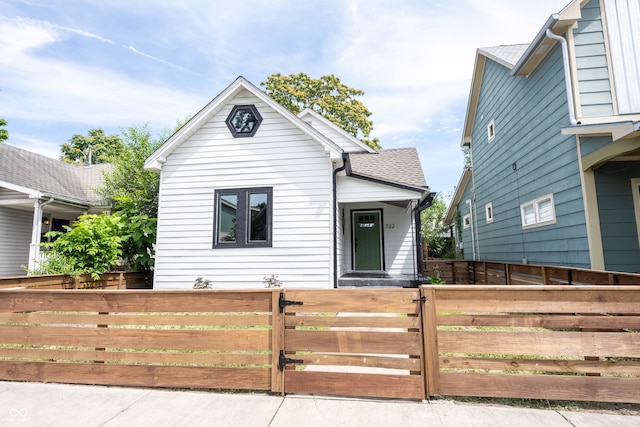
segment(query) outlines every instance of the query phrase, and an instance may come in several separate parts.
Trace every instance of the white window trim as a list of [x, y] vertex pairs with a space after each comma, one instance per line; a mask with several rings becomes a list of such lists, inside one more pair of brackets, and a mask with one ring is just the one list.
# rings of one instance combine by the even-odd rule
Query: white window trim
[[633, 197], [635, 217], [639, 244], [640, 246], [640, 178], [631, 179], [632, 193]]
[[[529, 229], [549, 225], [556, 223], [556, 218], [555, 205], [553, 195], [552, 193], [524, 203], [520, 205], [521, 217], [521, 223], [523, 229]], [[540, 203], [549, 199], [551, 204], [551, 209], [552, 219], [544, 221], [541, 221], [539, 217], [539, 207]], [[535, 215], [535, 222], [531, 224], [525, 224], [525, 218], [524, 209], [529, 206], [533, 206]]]
[[466, 229], [470, 228], [471, 224], [471, 218], [470, 214], [465, 214], [467, 215], [464, 215], [462, 220], [463, 228]]
[[488, 142], [490, 143], [494, 140], [496, 135], [495, 121], [496, 120], [492, 119], [487, 126], [487, 130]]
[[493, 209], [492, 202], [490, 202], [485, 205], [486, 224], [487, 223], [488, 224], [493, 222], [494, 217], [493, 213]]

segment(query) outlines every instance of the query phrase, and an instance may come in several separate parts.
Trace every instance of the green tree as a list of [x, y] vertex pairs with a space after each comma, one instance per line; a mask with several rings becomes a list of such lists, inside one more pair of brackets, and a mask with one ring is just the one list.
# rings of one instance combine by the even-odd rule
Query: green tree
[[[81, 216], [73, 223], [73, 227], [65, 226], [66, 232], [48, 232], [46, 236], [56, 238], [53, 242], [42, 244], [50, 249], [53, 257], [60, 266], [64, 266], [64, 273], [70, 273], [75, 276], [89, 274], [95, 281], [103, 274], [119, 264], [119, 260], [122, 256], [122, 230], [124, 226], [124, 219], [119, 215], [89, 214]], [[61, 273], [60, 271], [50, 273]]]
[[103, 129], [90, 129], [87, 136], [77, 134], [73, 135], [69, 141], [62, 144], [60, 150], [62, 154], [61, 159], [67, 163], [84, 164], [93, 163], [91, 164], [108, 163], [110, 158], [117, 157], [123, 148], [123, 142], [118, 135], [105, 135]]
[[0, 118], [0, 143], [1, 143], [9, 139], [8, 129], [2, 129], [7, 126], [7, 121], [4, 119]]
[[123, 146], [118, 155], [107, 158], [114, 168], [110, 171], [105, 172], [103, 186], [96, 191], [113, 206], [115, 211], [124, 211], [130, 214], [143, 215], [153, 218], [157, 217], [157, 201], [159, 186], [159, 175], [144, 168], [144, 161], [161, 144], [163, 140], [153, 140], [148, 124], [128, 127], [121, 130]]
[[439, 193], [434, 200], [432, 206], [426, 209], [421, 212], [422, 238], [428, 243], [428, 256], [436, 258], [454, 258], [455, 254], [450, 237], [448, 235], [449, 231], [448, 227], [444, 224], [444, 218], [447, 208]]
[[333, 75], [322, 76], [318, 79], [313, 79], [304, 73], [292, 74], [286, 76], [276, 73], [268, 77], [266, 81], [261, 83], [269, 96], [295, 114], [297, 114], [306, 108], [312, 109], [373, 148], [380, 149], [379, 139], [368, 139], [373, 128], [373, 123], [369, 118], [372, 114], [361, 101], [355, 99], [365, 93], [361, 90], [352, 88], [342, 83], [339, 78]]

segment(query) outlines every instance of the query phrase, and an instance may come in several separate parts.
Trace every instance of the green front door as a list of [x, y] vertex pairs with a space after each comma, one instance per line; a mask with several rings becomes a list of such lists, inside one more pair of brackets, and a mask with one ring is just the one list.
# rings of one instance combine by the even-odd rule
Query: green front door
[[382, 263], [382, 250], [381, 219], [381, 215], [380, 211], [357, 211], [353, 213], [352, 223], [353, 225], [353, 269], [359, 271], [379, 271], [383, 270]]

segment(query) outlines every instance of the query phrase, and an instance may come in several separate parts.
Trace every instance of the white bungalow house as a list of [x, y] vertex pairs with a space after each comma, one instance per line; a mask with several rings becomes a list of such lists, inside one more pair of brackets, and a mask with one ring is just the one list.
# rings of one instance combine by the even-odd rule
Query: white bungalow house
[[420, 250], [417, 219], [419, 211], [430, 205], [434, 195], [427, 187], [416, 149], [374, 150], [310, 109], [296, 116], [242, 77], [238, 77], [147, 159], [144, 168], [160, 172], [160, 184], [154, 289], [191, 289], [197, 277], [212, 281], [213, 288], [265, 288], [265, 277], [276, 275], [285, 287], [329, 288], [344, 285], [346, 280], [355, 276], [368, 278], [367, 284], [407, 285], [420, 277]]
[[109, 165], [101, 164], [88, 167], [81, 165], [72, 165], [3, 143], [0, 146], [0, 277], [21, 276], [26, 274], [23, 265], [32, 270], [41, 256], [40, 242], [44, 240], [44, 234], [49, 231], [63, 231], [63, 226], [72, 224], [78, 216], [87, 213], [99, 213], [109, 208], [93, 190], [101, 185], [103, 172]]

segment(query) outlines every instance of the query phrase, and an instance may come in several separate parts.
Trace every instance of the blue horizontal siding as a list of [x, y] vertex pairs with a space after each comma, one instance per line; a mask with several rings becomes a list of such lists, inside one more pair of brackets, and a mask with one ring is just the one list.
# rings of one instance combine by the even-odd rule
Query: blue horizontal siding
[[605, 43], [599, 0], [590, 0], [582, 9], [582, 16], [573, 32], [574, 48], [578, 79], [578, 90], [580, 102], [581, 117], [610, 116], [614, 113]]
[[635, 218], [635, 210], [640, 208], [634, 205], [631, 181], [633, 179], [640, 178], [640, 161], [626, 161], [624, 162], [610, 162], [595, 170], [595, 177], [598, 206], [605, 264], [607, 270], [630, 272], [640, 272], [640, 249], [637, 226]]
[[[554, 265], [590, 267], [575, 137], [562, 135], [560, 129], [569, 124], [561, 51], [557, 45], [533, 74], [528, 77], [511, 76], [507, 68], [490, 60], [486, 62], [472, 137], [476, 203], [478, 214], [477, 225], [480, 259], [519, 263], [525, 258], [532, 262]], [[523, 230], [520, 215], [520, 204], [550, 193], [554, 195], [557, 220], [555, 224]], [[494, 222], [487, 224], [483, 207], [490, 202], [493, 206]], [[489, 144], [487, 136], [487, 125], [493, 118], [496, 132], [495, 139]], [[465, 257], [470, 259], [467, 244], [465, 239]]]

